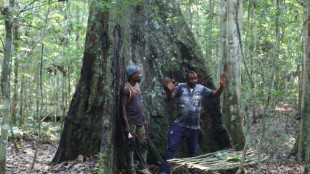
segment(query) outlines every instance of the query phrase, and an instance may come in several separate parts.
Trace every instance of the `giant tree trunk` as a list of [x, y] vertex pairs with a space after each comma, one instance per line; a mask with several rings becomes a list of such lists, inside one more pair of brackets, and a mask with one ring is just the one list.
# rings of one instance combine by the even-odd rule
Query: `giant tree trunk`
[[241, 61], [242, 55], [240, 46], [242, 13], [242, 1], [236, 0], [223, 0], [222, 2], [220, 42], [219, 57], [222, 59], [219, 66], [219, 72], [225, 72], [228, 78], [228, 82], [224, 90], [223, 97], [223, 117], [224, 123], [232, 139], [236, 146], [236, 149], [240, 150], [244, 147], [245, 140], [242, 128], [241, 113], [240, 114], [241, 96]]
[[[105, 107], [105, 103], [108, 104], [109, 93], [105, 94], [108, 88], [110, 89], [109, 83], [107, 79], [112, 80], [112, 78], [108, 76], [110, 69], [107, 69], [107, 63], [103, 62], [107, 60], [107, 51], [109, 46], [108, 39], [107, 22], [108, 16], [108, 12], [102, 12], [102, 8], [100, 6], [93, 4], [89, 16], [87, 33], [85, 45], [85, 49], [83, 61], [83, 65], [81, 71], [81, 76], [74, 95], [72, 99], [68, 113], [64, 123], [64, 127], [58, 149], [53, 159], [53, 163], [58, 163], [67, 160], [75, 159], [79, 154], [90, 155], [98, 152], [101, 143], [101, 139], [103, 132], [103, 127], [109, 124], [111, 116]], [[110, 127], [105, 127], [106, 131], [112, 130]], [[102, 124], [103, 117], [106, 122]]]
[[[126, 81], [124, 73], [125, 67], [131, 64], [142, 66], [143, 78], [140, 84], [142, 93], [145, 114], [149, 123], [148, 135], [162, 156], [166, 149], [167, 132], [176, 115], [177, 107], [176, 102], [169, 102], [166, 98], [166, 93], [163, 82], [166, 77], [170, 77], [174, 80], [180, 82], [185, 81], [185, 70], [192, 67], [198, 72], [199, 82], [210, 88], [215, 89], [210, 73], [203, 58], [202, 53], [177, 4], [174, 0], [160, 1], [154, 1], [146, 0], [140, 3], [126, 7], [120, 3], [113, 8], [109, 9], [109, 15], [101, 10], [99, 4], [91, 5], [81, 78], [78, 85], [67, 116], [59, 147], [53, 161], [56, 163], [76, 157], [80, 154], [91, 154], [99, 151], [100, 137], [102, 137], [102, 149], [106, 149], [104, 153], [107, 173], [120, 169], [124, 155], [122, 149], [122, 145], [125, 138], [122, 132], [119, 107], [119, 89], [121, 84]], [[204, 153], [230, 147], [228, 134], [222, 126], [219, 98], [209, 97], [203, 104], [204, 110], [201, 116], [201, 137], [199, 147], [199, 153]], [[186, 153], [183, 147], [178, 155], [182, 156]], [[159, 159], [149, 158], [149, 162], [155, 162]], [[173, 19], [170, 23], [167, 18]]]

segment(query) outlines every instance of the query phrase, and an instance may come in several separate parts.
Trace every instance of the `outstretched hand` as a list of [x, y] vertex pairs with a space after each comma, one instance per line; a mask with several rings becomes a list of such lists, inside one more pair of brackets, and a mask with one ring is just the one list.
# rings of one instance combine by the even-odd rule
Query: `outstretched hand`
[[169, 91], [173, 91], [173, 90], [178, 83], [179, 82], [174, 82], [173, 84], [170, 78], [166, 78], [164, 82], [166, 86], [169, 90]]
[[221, 86], [225, 86], [225, 85], [227, 82], [227, 78], [224, 72], [222, 75], [221, 73], [220, 80], [220, 84]]

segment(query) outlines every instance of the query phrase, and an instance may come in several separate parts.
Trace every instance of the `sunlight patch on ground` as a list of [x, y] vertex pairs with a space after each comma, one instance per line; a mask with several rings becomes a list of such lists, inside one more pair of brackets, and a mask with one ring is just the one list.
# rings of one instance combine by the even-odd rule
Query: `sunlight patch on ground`
[[282, 104], [284, 105], [279, 105], [275, 107], [275, 110], [278, 111], [285, 111], [283, 112], [287, 111], [285, 112], [289, 111], [293, 111], [297, 109], [294, 108], [294, 106], [287, 104]]
[[296, 139], [296, 138], [291, 135], [289, 135], [289, 138], [288, 136], [286, 143], [285, 141], [284, 145], [291, 149], [291, 147], [292, 149], [295, 143]]

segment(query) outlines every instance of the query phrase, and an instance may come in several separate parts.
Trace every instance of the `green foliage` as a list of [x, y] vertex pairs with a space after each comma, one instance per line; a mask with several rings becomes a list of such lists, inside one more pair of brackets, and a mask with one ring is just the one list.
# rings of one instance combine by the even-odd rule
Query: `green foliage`
[[244, 174], [248, 174], [248, 171], [244, 168], [243, 167], [242, 172]]
[[241, 158], [239, 157], [233, 157], [226, 160], [228, 161], [237, 162], [241, 161]]
[[[96, 6], [100, 6], [103, 10], [104, 11], [108, 11], [112, 8], [114, 8], [118, 6], [126, 7], [130, 7], [131, 5], [136, 6], [145, 1], [143, 0], [120, 0], [116, 2], [108, 2], [104, 0], [97, 0], [96, 3], [97, 3]], [[121, 13], [121, 11], [117, 12], [120, 13]]]
[[[298, 100], [298, 92], [300, 88], [300, 76], [303, 54], [302, 38], [303, 24], [303, 9], [301, 2], [295, 1], [281, 1], [277, 11], [276, 2], [257, 0], [255, 1], [243, 1], [243, 18], [241, 36], [244, 54], [247, 62], [242, 62], [243, 64], [247, 63], [248, 68], [254, 80], [253, 99], [257, 105], [262, 105], [265, 103], [267, 94], [270, 93], [274, 104], [279, 103], [288, 103], [297, 104]], [[219, 17], [221, 12], [222, 6], [221, 1], [216, 1], [212, 0], [208, 1], [190, 1], [179, 1], [183, 13], [205, 55], [207, 62], [210, 62], [211, 71], [215, 80], [218, 69], [217, 66], [219, 58], [218, 55], [218, 40], [220, 32], [220, 21]], [[245, 66], [242, 67], [242, 96], [246, 95], [249, 81], [245, 71]], [[276, 49], [276, 20], [279, 20], [279, 29], [280, 33], [279, 46], [279, 50]], [[274, 88], [270, 90], [271, 79], [274, 78]], [[274, 57], [278, 54], [279, 58], [274, 61]], [[166, 21], [172, 21], [169, 17]], [[274, 77], [272, 77], [273, 71], [275, 71]], [[274, 70], [274, 63], [276, 68]]]
[[[25, 124], [29, 121], [36, 120], [37, 112], [37, 104], [40, 97], [38, 85], [39, 81], [40, 59], [42, 55], [42, 45], [43, 47], [43, 60], [42, 71], [44, 103], [43, 113], [43, 117], [50, 113], [61, 116], [63, 108], [67, 111], [73, 93], [75, 89], [75, 85], [79, 79], [84, 49], [89, 6], [88, 2], [76, 0], [63, 2], [51, 1], [40, 1], [24, 0], [16, 2], [14, 18], [13, 32], [16, 32], [17, 38], [13, 38], [12, 58], [11, 69], [11, 95], [16, 94], [17, 98], [14, 99], [17, 104], [16, 110], [18, 123]], [[0, 30], [4, 31], [4, 21], [0, 19]], [[0, 38], [4, 38], [5, 32], [0, 32]], [[45, 16], [48, 15], [47, 22], [45, 26]], [[0, 49], [0, 59], [2, 56], [2, 49]], [[12, 90], [16, 87], [16, 91]], [[46, 130], [52, 132], [54, 130]]]
[[170, 23], [177, 20], [178, 17], [173, 17], [172, 19], [170, 18], [166, 18], [166, 20]]
[[237, 155], [232, 154], [225, 152], [219, 152], [215, 153], [215, 156], [220, 159], [223, 160], [234, 162], [238, 162], [241, 161], [241, 157]]
[[153, 6], [155, 5], [151, 6], [151, 9], [154, 10], [158, 10], [159, 8], [159, 6]]

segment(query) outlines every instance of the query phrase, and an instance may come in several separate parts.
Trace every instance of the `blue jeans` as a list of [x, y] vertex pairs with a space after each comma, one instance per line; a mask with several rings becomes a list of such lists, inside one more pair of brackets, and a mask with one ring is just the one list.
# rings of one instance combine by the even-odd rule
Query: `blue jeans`
[[[165, 160], [161, 167], [161, 173], [168, 173], [170, 169], [170, 164], [166, 161], [174, 158], [177, 151], [184, 137], [185, 139], [186, 137], [186, 141], [188, 149], [189, 157], [193, 157], [197, 155], [197, 148], [199, 136], [199, 130], [196, 130], [178, 126], [176, 126], [172, 125], [169, 131], [168, 137], [167, 150], [165, 156]], [[194, 170], [189, 170], [190, 173], [194, 173]]]

